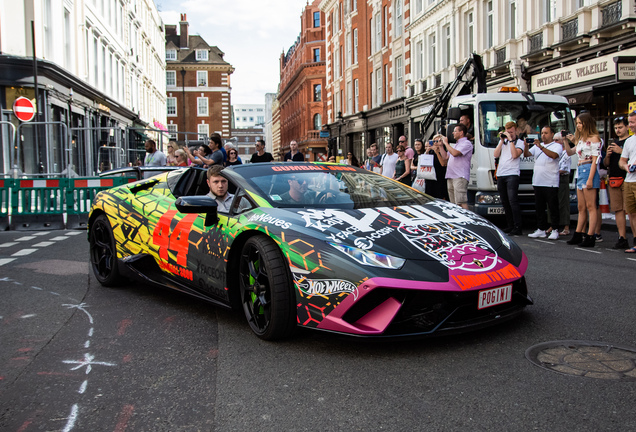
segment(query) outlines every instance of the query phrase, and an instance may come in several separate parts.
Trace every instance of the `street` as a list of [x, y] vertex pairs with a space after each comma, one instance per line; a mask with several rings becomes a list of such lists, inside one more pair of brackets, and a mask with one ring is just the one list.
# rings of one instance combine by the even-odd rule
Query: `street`
[[261, 341], [252, 334], [242, 314], [223, 310], [184, 295], [135, 282], [119, 288], [100, 287], [89, 269], [86, 231], [0, 232], [0, 407], [0, 429], [4, 431], [378, 431], [479, 431], [484, 430], [597, 431], [636, 430], [636, 377], [633, 366], [636, 354], [618, 379], [600, 379], [558, 373], [535, 365], [525, 357], [526, 349], [549, 341], [579, 341], [598, 342], [625, 348], [626, 355], [636, 353], [636, 271], [636, 257], [611, 249], [617, 233], [604, 231], [605, 242], [590, 250], [569, 246], [564, 242], [514, 237], [529, 258], [527, 277], [530, 296], [536, 301], [517, 319], [492, 328], [457, 336], [405, 341], [376, 341], [341, 337], [325, 333], [301, 331], [290, 340], [273, 343]]

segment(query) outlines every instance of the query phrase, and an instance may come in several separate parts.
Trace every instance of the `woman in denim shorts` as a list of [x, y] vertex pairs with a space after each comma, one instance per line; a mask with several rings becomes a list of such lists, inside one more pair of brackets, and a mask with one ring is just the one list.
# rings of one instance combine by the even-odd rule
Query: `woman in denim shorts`
[[[594, 247], [595, 243], [594, 232], [598, 217], [596, 209], [596, 202], [597, 192], [600, 187], [600, 179], [597, 169], [597, 160], [600, 155], [601, 140], [593, 118], [589, 113], [585, 112], [576, 117], [576, 131], [574, 135], [569, 134], [564, 138], [565, 150], [570, 157], [576, 153], [578, 157], [577, 186], [578, 212], [578, 220], [576, 230], [572, 238], [567, 243], [573, 245], [578, 245], [582, 247]], [[584, 238], [584, 231], [589, 216], [589, 224], [588, 231]], [[571, 142], [577, 142], [576, 148], [571, 147]]]

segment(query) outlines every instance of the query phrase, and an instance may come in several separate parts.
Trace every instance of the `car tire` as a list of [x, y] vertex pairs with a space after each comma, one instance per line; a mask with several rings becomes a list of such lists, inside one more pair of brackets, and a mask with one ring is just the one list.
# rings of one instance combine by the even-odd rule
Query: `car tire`
[[266, 340], [274, 340], [288, 337], [294, 332], [296, 325], [295, 303], [293, 299], [293, 285], [290, 273], [279, 247], [268, 237], [260, 235], [249, 238], [242, 249], [239, 263], [240, 297], [244, 313], [253, 332], [260, 338]]
[[111, 225], [106, 215], [101, 214], [90, 224], [89, 241], [91, 266], [94, 274], [99, 283], [104, 286], [116, 286], [121, 284], [123, 280], [119, 272], [117, 265], [117, 253]]

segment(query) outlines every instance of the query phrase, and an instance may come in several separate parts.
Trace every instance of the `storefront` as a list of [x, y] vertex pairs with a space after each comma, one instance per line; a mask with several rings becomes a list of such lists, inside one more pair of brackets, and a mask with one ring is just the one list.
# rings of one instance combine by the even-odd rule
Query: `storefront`
[[563, 96], [567, 98], [575, 114], [585, 111], [589, 112], [595, 119], [601, 136], [606, 142], [613, 137], [613, 121], [617, 116], [626, 115], [629, 111], [629, 104], [636, 101], [636, 85], [635, 74], [636, 46], [568, 65], [549, 71], [532, 75], [531, 80], [531, 91], [538, 93], [543, 93], [547, 92]]

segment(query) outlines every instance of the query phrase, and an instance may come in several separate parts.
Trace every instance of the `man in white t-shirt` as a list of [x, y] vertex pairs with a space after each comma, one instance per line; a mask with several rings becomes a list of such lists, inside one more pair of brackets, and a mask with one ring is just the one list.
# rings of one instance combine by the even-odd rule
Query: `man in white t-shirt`
[[[167, 159], [164, 153], [158, 150], [157, 149], [155, 141], [150, 139], [145, 142], [145, 146], [146, 154], [144, 161], [144, 166], [151, 167], [159, 167], [166, 166], [167, 162]], [[160, 173], [160, 171], [148, 171], [144, 173], [144, 178], [148, 178], [156, 175]]]
[[510, 235], [522, 235], [522, 222], [521, 211], [518, 196], [518, 192], [520, 176], [520, 157], [524, 151], [524, 145], [523, 141], [517, 138], [516, 131], [517, 125], [513, 120], [505, 124], [505, 131], [501, 131], [499, 143], [494, 151], [494, 157], [499, 159], [498, 165], [496, 173], [497, 179], [497, 187], [504, 210], [507, 222], [507, 226], [503, 231]]
[[382, 157], [380, 164], [382, 168], [381, 174], [389, 178], [393, 178], [395, 173], [395, 168], [398, 157], [397, 153], [393, 153], [393, 146], [391, 142], [387, 142], [385, 145], [385, 153]]
[[559, 162], [563, 149], [562, 145], [553, 141], [554, 132], [550, 126], [544, 126], [541, 131], [541, 143], [538, 139], [534, 139], [534, 146], [529, 148], [528, 140], [524, 141], [524, 157], [533, 156], [535, 162], [532, 182], [535, 195], [535, 206], [538, 229], [527, 236], [534, 238], [545, 238], [547, 234], [548, 223], [546, 213], [546, 204], [550, 211], [550, 225], [551, 231], [548, 239], [557, 240], [559, 236], [559, 205], [558, 201], [559, 175]]
[[627, 171], [627, 174], [624, 182], [623, 197], [623, 202], [625, 211], [629, 216], [630, 223], [632, 232], [635, 237], [635, 246], [624, 251], [627, 253], [636, 253], [636, 163], [636, 112], [631, 112], [628, 118], [628, 127], [634, 134], [625, 141], [619, 162], [619, 167]]

